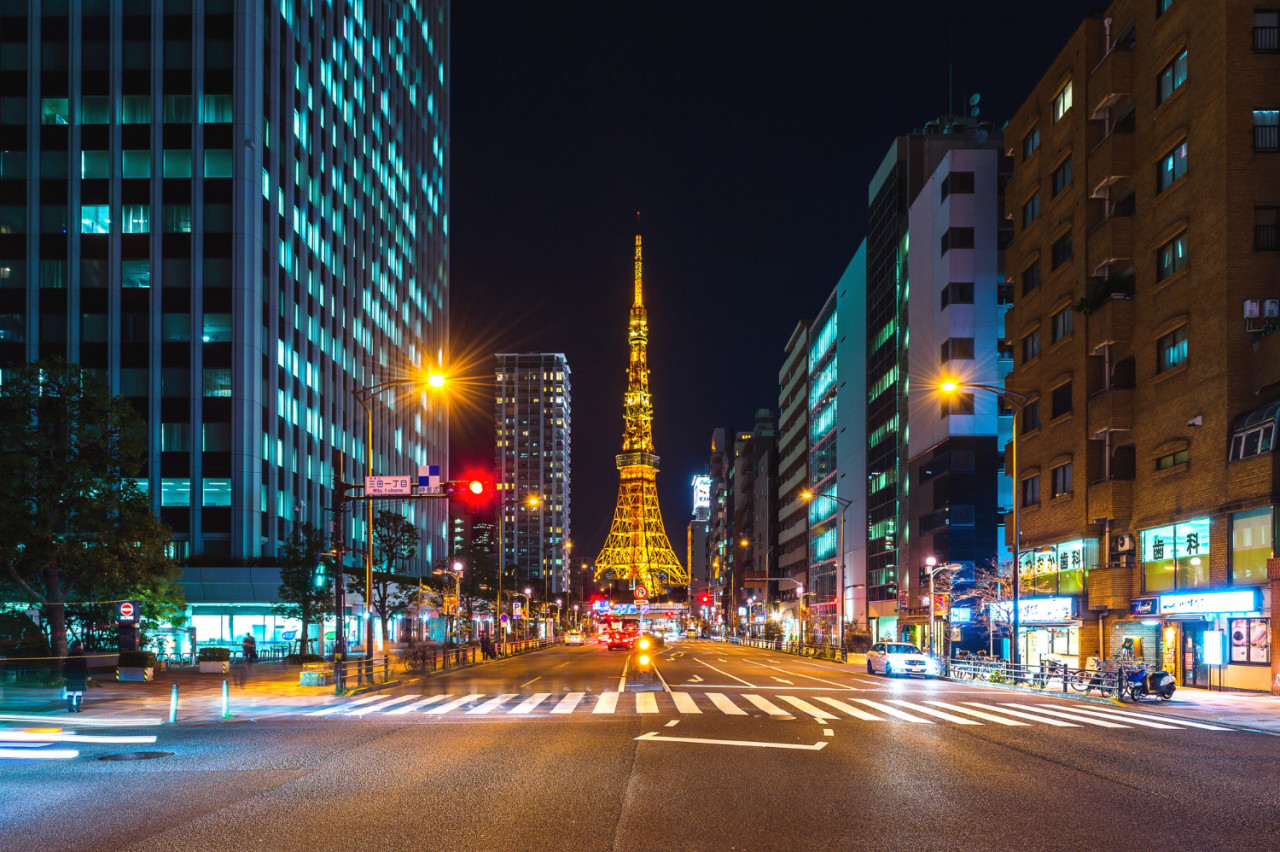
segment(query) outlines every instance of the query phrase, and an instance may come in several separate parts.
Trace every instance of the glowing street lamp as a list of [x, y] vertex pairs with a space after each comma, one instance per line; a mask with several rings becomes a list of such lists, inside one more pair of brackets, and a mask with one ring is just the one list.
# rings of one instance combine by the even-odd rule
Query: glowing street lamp
[[839, 507], [838, 543], [836, 589], [836, 628], [839, 634], [838, 647], [843, 650], [845, 646], [844, 638], [843, 607], [844, 556], [845, 516], [848, 508], [853, 504], [852, 500], [829, 494], [817, 494], [807, 489], [801, 492], [800, 497], [808, 502], [817, 499], [826, 499], [836, 502]]

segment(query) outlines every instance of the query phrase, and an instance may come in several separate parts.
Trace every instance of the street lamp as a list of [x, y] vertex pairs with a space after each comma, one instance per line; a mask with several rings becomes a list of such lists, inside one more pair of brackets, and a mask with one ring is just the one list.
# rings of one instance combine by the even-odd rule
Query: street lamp
[[[453, 608], [455, 638], [458, 638], [457, 617], [460, 613], [460, 587], [464, 563], [460, 560], [455, 560], [451, 566], [451, 570], [445, 570], [439, 569], [433, 570], [433, 574], [455, 580], [455, 592]], [[446, 643], [448, 638], [447, 619], [449, 607], [446, 605]]]
[[512, 597], [524, 597], [526, 610], [524, 620], [524, 638], [528, 639], [528, 621], [531, 614], [531, 603], [530, 591], [527, 587], [525, 593], [513, 592]]
[[[444, 387], [447, 381], [443, 374], [435, 371], [415, 378], [390, 380], [365, 388], [356, 383], [351, 392], [353, 398], [364, 410], [366, 417], [366, 477], [374, 476], [373, 461], [374, 454], [373, 439], [373, 417], [370, 403], [375, 396], [388, 390], [412, 387], [427, 387], [438, 390]], [[366, 513], [366, 547], [365, 551], [366, 573], [366, 613], [370, 612], [373, 598], [373, 521], [374, 515], [373, 502], [369, 495], [365, 493]], [[371, 678], [374, 630], [372, 618], [366, 618], [365, 657], [369, 662]]]
[[1019, 509], [1021, 498], [1019, 481], [1017, 475], [1018, 456], [1017, 451], [1017, 436], [1019, 429], [1019, 415], [1025, 406], [1033, 400], [1031, 396], [996, 385], [962, 382], [956, 379], [947, 379], [939, 384], [939, 390], [950, 395], [967, 389], [980, 390], [995, 394], [1013, 408], [1013, 419], [1011, 431], [1009, 474], [1013, 482], [1012, 497], [1013, 546], [1012, 575], [1012, 626], [1011, 663], [1016, 666], [1020, 663], [1019, 635], [1020, 579], [1020, 542]]
[[808, 490], [803, 490], [800, 496], [806, 501], [811, 501], [815, 499], [825, 499], [835, 501], [839, 507], [838, 541], [837, 546], [838, 552], [836, 586], [836, 628], [839, 634], [838, 646], [843, 650], [845, 646], [844, 637], [843, 608], [844, 554], [845, 516], [848, 508], [853, 504], [852, 500], [829, 494], [816, 494]]
[[940, 572], [946, 570], [953, 570], [953, 565], [949, 563], [938, 565], [935, 557], [930, 556], [926, 558], [926, 566], [928, 571], [929, 585], [930, 614], [929, 635], [929, 656], [935, 656], [935, 643], [934, 636], [936, 628], [936, 617], [934, 587], [935, 576]]

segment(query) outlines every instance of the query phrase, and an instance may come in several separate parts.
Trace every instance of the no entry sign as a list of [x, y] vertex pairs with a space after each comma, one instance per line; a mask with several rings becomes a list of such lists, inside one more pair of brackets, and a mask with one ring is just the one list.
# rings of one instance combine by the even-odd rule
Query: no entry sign
[[120, 622], [125, 623], [137, 623], [140, 618], [140, 606], [135, 602], [126, 601], [118, 603], [118, 617]]

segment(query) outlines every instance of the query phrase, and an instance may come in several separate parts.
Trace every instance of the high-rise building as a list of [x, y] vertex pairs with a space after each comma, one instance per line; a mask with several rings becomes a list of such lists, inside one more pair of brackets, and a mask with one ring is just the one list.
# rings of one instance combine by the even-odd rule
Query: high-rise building
[[687, 529], [686, 552], [686, 564], [689, 570], [690, 582], [688, 598], [692, 602], [699, 602], [702, 595], [709, 593], [710, 587], [709, 583], [710, 575], [707, 554], [707, 539], [710, 516], [710, 505], [711, 479], [709, 475], [700, 474], [692, 477], [692, 515]]
[[1280, 668], [1271, 646], [1271, 612], [1280, 589], [1280, 562], [1274, 558], [1280, 485], [1280, 258], [1276, 212], [1280, 204], [1280, 67], [1277, 12], [1242, 0], [1158, 3], [1118, 0], [1078, 28], [1006, 127], [1007, 147], [1016, 164], [1006, 194], [1017, 215], [1006, 265], [1017, 294], [1007, 324], [1015, 365], [1006, 384], [1029, 399], [1018, 416], [1017, 464], [1022, 590], [1020, 645], [1024, 659], [1111, 657], [1128, 639], [1147, 660], [1171, 671], [1183, 685], [1205, 686], [1216, 662], [1214, 680], [1229, 688], [1272, 690]]
[[779, 620], [790, 638], [796, 636], [802, 617], [802, 598], [808, 579], [808, 506], [800, 495], [808, 487], [809, 425], [808, 386], [808, 338], [810, 321], [806, 319], [797, 324], [785, 346], [786, 355], [778, 376], [779, 388], [778, 486], [777, 551], [773, 576], [790, 579], [790, 583], [779, 583], [775, 599], [778, 605]]
[[569, 589], [571, 458], [571, 392], [570, 369], [564, 354], [500, 354], [496, 356], [495, 465], [503, 553], [500, 558], [506, 575], [520, 588], [527, 583], [550, 594], [564, 593]]
[[836, 341], [836, 477], [833, 492], [845, 520], [841, 578], [842, 616], [845, 623], [865, 632], [869, 631], [866, 585], [867, 575], [867, 443], [866, 420], [867, 406], [866, 339], [866, 245], [863, 241], [837, 283], [834, 293], [838, 335]]
[[748, 635], [760, 635], [763, 624], [769, 613], [768, 605], [776, 591], [776, 584], [768, 583], [776, 550], [777, 484], [777, 454], [775, 417], [768, 408], [757, 410], [752, 431], [739, 433], [735, 441], [732, 477], [735, 484], [732, 519], [731, 598], [736, 622]]
[[837, 363], [838, 320], [836, 291], [832, 289], [810, 328], [808, 351], [809, 392], [808, 396], [809, 490], [814, 496], [807, 505], [809, 537], [809, 579], [805, 590], [813, 595], [808, 603], [809, 621], [814, 629], [813, 640], [824, 645], [840, 634], [837, 618], [847, 615], [839, 610], [837, 597], [841, 583], [839, 568], [840, 520], [843, 508], [835, 497], [837, 477]]
[[[446, 413], [416, 394], [374, 399], [374, 447], [366, 447], [364, 414], [350, 392], [444, 361], [448, 353], [449, 2], [443, 0], [267, 5], [222, 0], [6, 1], [0, 12], [0, 363], [0, 367], [55, 355], [82, 364], [134, 404], [148, 426], [149, 461], [144, 477], [155, 511], [173, 528], [173, 554], [186, 562], [185, 587], [201, 639], [249, 632], [271, 641], [281, 625], [269, 612], [280, 580], [268, 563], [302, 520], [325, 528], [335, 478], [358, 481], [371, 454], [375, 472], [413, 475], [417, 465], [446, 461]], [[427, 500], [404, 509], [425, 533], [417, 568], [442, 555], [446, 534], [445, 509]], [[354, 544], [369, 534], [357, 516]]]

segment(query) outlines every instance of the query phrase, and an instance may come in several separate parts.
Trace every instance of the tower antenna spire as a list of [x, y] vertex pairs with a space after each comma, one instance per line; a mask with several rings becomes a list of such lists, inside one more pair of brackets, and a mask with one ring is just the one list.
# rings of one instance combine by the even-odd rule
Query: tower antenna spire
[[643, 306], [642, 292], [643, 288], [642, 269], [642, 249], [640, 229], [640, 211], [636, 212], [636, 228], [634, 262], [634, 296], [633, 307], [639, 307]]

